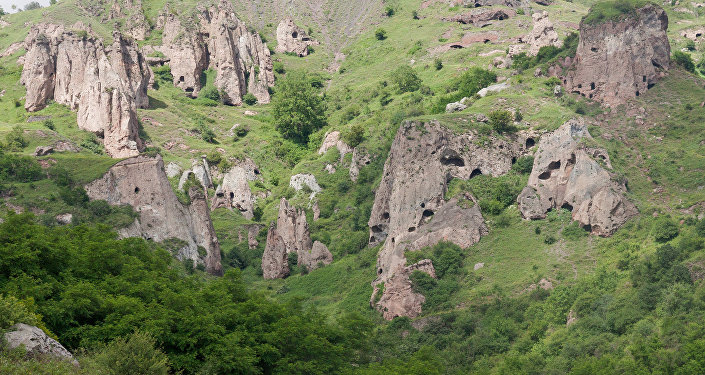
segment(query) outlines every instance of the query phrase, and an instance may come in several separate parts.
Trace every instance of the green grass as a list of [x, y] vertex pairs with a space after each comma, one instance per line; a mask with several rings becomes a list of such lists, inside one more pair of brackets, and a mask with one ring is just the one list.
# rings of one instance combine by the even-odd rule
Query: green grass
[[633, 17], [637, 15], [636, 10], [641, 8], [649, 4], [656, 4], [647, 0], [616, 0], [614, 1], [605, 1], [599, 2], [594, 5], [583, 19], [583, 23], [590, 25], [596, 25], [598, 24], [612, 21], [613, 22], [629, 17]]

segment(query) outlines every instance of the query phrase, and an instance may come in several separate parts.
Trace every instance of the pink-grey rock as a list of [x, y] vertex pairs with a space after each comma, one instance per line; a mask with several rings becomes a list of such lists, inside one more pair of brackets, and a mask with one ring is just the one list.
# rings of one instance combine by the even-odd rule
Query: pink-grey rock
[[307, 34], [305, 30], [297, 26], [291, 18], [287, 18], [279, 22], [276, 33], [277, 39], [277, 44], [276, 51], [280, 53], [293, 53], [301, 57], [309, 55], [309, 46], [318, 45], [318, 42], [313, 39]]
[[57, 341], [50, 337], [40, 328], [22, 323], [18, 323], [14, 325], [5, 333], [4, 338], [9, 349], [14, 349], [23, 345], [28, 354], [33, 355], [48, 355], [73, 361], [73, 355]]
[[246, 159], [231, 168], [225, 175], [222, 183], [218, 188], [212, 202], [212, 206], [216, 208], [220, 207], [235, 208], [247, 219], [252, 219], [254, 215], [254, 205], [257, 199], [252, 193], [248, 182], [260, 179], [259, 175], [259, 171], [252, 160]]
[[532, 31], [526, 36], [521, 39], [526, 43], [529, 44], [528, 55], [534, 56], [538, 53], [540, 48], [546, 46], [550, 46], [561, 47], [563, 43], [559, 38], [557, 32], [556, 32], [552, 23], [549, 19], [547, 11], [545, 11], [532, 14], [533, 23], [534, 23]]

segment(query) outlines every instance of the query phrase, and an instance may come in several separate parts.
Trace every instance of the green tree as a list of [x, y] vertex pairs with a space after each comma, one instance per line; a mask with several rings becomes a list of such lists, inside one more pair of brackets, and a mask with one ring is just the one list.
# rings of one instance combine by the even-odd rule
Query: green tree
[[25, 11], [38, 9], [42, 8], [41, 4], [40, 3], [36, 1], [33, 1], [25, 5], [24, 9]]
[[311, 81], [304, 72], [290, 72], [277, 86], [277, 90], [272, 101], [274, 121], [277, 130], [286, 138], [302, 144], [306, 144], [311, 133], [321, 128], [326, 124], [325, 109], [325, 104], [317, 89], [313, 87]]
[[375, 32], [375, 36], [377, 40], [383, 40], [387, 38], [387, 32], [383, 29], [382, 28], [378, 28]]
[[512, 116], [510, 112], [505, 110], [495, 110], [497, 111], [492, 111], [489, 115], [490, 124], [494, 130], [501, 134], [501, 133], [512, 132], [517, 131], [513, 124]]
[[695, 67], [694, 63], [690, 54], [680, 51], [675, 51], [673, 54], [673, 60], [679, 65], [689, 72], [695, 72]]
[[93, 360], [99, 368], [99, 372], [103, 374], [114, 375], [132, 374], [137, 375], [167, 375], [169, 372], [169, 363], [168, 358], [161, 350], [156, 347], [156, 341], [150, 334], [137, 331], [125, 338], [117, 338], [103, 348], [94, 356]]
[[401, 93], [417, 91], [421, 85], [421, 80], [416, 73], [410, 66], [406, 65], [402, 65], [393, 71], [390, 78], [392, 82], [397, 88], [398, 93]]

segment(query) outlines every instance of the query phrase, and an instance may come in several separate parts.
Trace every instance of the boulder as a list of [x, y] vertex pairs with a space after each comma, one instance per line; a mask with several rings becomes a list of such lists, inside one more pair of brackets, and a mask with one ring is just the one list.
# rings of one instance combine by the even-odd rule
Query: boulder
[[498, 176], [508, 172], [514, 160], [527, 152], [527, 140], [536, 136], [525, 132], [492, 139], [490, 146], [482, 146], [476, 142], [479, 136], [473, 132], [458, 134], [441, 126], [438, 122], [423, 123], [407, 121], [400, 126], [393, 143], [383, 171], [383, 177], [375, 193], [375, 199], [368, 224], [370, 228], [370, 246], [384, 244], [377, 259], [377, 279], [372, 283], [376, 292], [384, 282], [384, 292], [376, 303], [374, 295], [370, 303], [383, 312], [386, 320], [398, 316], [418, 316], [423, 296], [414, 293], [407, 282], [409, 271], [406, 265], [405, 252], [432, 246], [441, 241], [451, 241], [464, 248], [471, 246], [488, 233], [479, 207], [470, 194], [445, 200], [448, 183], [452, 178], [469, 179], [481, 174]]
[[524, 8], [528, 6], [528, 1], [524, 0], [462, 0], [462, 5], [467, 8], [474, 8], [486, 6], [505, 6], [511, 8]]
[[353, 151], [352, 161], [349, 170], [349, 175], [352, 181], [356, 182], [359, 175], [360, 168], [371, 163], [371, 156], [365, 152], [356, 147]]
[[311, 174], [299, 174], [291, 176], [289, 186], [293, 188], [297, 191], [301, 191], [306, 186], [311, 192], [310, 198], [313, 199], [317, 193], [321, 193], [322, 189], [317, 183], [315, 176]]
[[298, 264], [305, 266], [310, 270], [317, 268], [319, 264], [330, 264], [333, 259], [326, 246], [319, 242], [312, 243], [309, 232], [305, 211], [292, 207], [286, 199], [281, 198], [277, 222], [270, 225], [267, 237], [267, 241], [262, 260], [263, 275], [265, 279], [282, 278], [288, 276], [290, 270], [287, 262], [289, 253], [297, 253]]
[[45, 156], [49, 154], [54, 152], [54, 148], [51, 146], [39, 146], [35, 149], [34, 156]]
[[64, 225], [67, 225], [72, 223], [73, 215], [70, 213], [63, 213], [65, 214], [60, 214], [55, 217], [57, 223]]
[[[414, 292], [412, 283], [409, 276], [416, 270], [426, 273], [435, 278], [435, 270], [430, 259], [424, 259], [410, 266], [404, 267], [390, 278], [384, 284], [384, 292], [376, 305], [380, 306], [384, 306], [383, 312], [383, 317], [387, 320], [391, 320], [396, 317], [403, 316], [414, 318], [420, 315], [422, 311], [422, 306], [425, 301], [425, 296], [419, 293]], [[371, 301], [374, 301], [379, 290], [375, 289], [372, 296]], [[376, 307], [373, 302], [371, 307]]]
[[309, 52], [309, 46], [314, 45], [318, 45], [318, 42], [313, 39], [307, 34], [305, 30], [297, 26], [291, 18], [287, 18], [279, 22], [276, 33], [277, 41], [276, 51], [280, 53], [294, 53], [300, 57], [307, 56]]
[[529, 45], [529, 49], [527, 54], [531, 56], [535, 56], [541, 47], [550, 46], [561, 47], [562, 43], [557, 34], [552, 23], [549, 19], [547, 11], [545, 11], [532, 14], [533, 24], [533, 30], [525, 37], [521, 40]]
[[67, 30], [63, 25], [39, 24], [31, 29], [25, 41], [27, 56], [21, 79], [27, 90], [25, 107], [29, 112], [43, 109], [51, 98], [78, 111], [77, 121], [80, 129], [90, 131], [102, 137], [106, 152], [113, 157], [119, 158], [135, 156], [145, 147], [138, 135], [136, 108], [146, 108], [149, 103], [146, 92], [151, 76], [151, 72], [136, 43], [117, 32], [113, 34], [113, 45], [107, 46], [89, 31], [83, 30], [88, 36]]
[[257, 198], [252, 194], [248, 181], [254, 181], [260, 179], [259, 171], [252, 160], [247, 159], [231, 168], [225, 175], [222, 183], [218, 188], [212, 202], [212, 208], [224, 207], [237, 209], [245, 218], [250, 219], [254, 218], [254, 206]]
[[181, 167], [177, 164], [173, 162], [171, 162], [166, 165], [166, 169], [165, 171], [167, 175], [168, 178], [173, 178], [180, 175], [183, 172]]
[[459, 102], [453, 102], [447, 104], [445, 109], [446, 113], [452, 113], [461, 111], [466, 110], [467, 106]]
[[503, 82], [501, 83], [493, 84], [478, 91], [477, 95], [481, 97], [485, 97], [488, 93], [492, 92], [493, 93], [500, 92], [510, 87], [510, 86], [507, 82]]
[[[132, 225], [119, 231], [120, 237], [141, 237], [159, 242], [171, 239], [181, 240], [184, 244], [175, 254], [179, 260], [191, 259], [196, 264], [204, 264], [207, 272], [216, 275], [223, 274], [220, 259], [220, 246], [210, 218], [210, 211], [202, 187], [193, 187], [187, 192], [191, 201], [191, 205], [185, 205], [180, 202], [172, 189], [166, 174], [161, 156], [154, 158], [139, 156], [118, 162], [103, 177], [88, 184], [85, 188], [90, 200], [106, 200], [111, 205], [129, 204], [140, 215]], [[205, 249], [205, 254], [198, 249]]]
[[650, 88], [664, 75], [670, 64], [670, 46], [666, 32], [668, 25], [668, 17], [662, 8], [653, 4], [648, 4], [618, 21], [607, 21], [596, 24], [588, 24], [583, 20], [580, 24], [580, 36], [576, 55], [562, 80], [566, 90], [600, 102], [605, 106], [612, 107], [625, 103], [629, 99], [638, 96]]
[[345, 154], [353, 152], [353, 148], [348, 145], [341, 139], [341, 135], [339, 131], [333, 131], [326, 134], [323, 141], [321, 146], [318, 151], [318, 154], [321, 155], [325, 154], [330, 148], [335, 147], [339, 150], [341, 161]]
[[498, 20], [505, 20], [510, 18], [516, 16], [516, 11], [509, 9], [482, 9], [450, 17], [444, 18], [445, 21], [456, 22], [463, 24], [471, 24], [476, 27], [483, 27], [491, 24], [491, 21]]
[[535, 156], [533, 168], [527, 185], [517, 199], [522, 216], [527, 219], [543, 219], [550, 209], [566, 208], [572, 211], [572, 218], [590, 232], [602, 236], [609, 236], [630, 218], [637, 214], [637, 208], [625, 198], [626, 186], [625, 181], [618, 181], [616, 177], [604, 168], [609, 168], [609, 161], [604, 150], [592, 149], [584, 145], [591, 137], [585, 123], [579, 120], [570, 120], [555, 131], [541, 138]]
[[40, 328], [21, 323], [18, 323], [9, 328], [4, 337], [9, 349], [14, 349], [23, 345], [28, 354], [35, 355], [47, 355], [57, 357], [64, 359], [71, 360], [77, 364], [73, 359], [73, 355], [57, 341], [50, 337]]

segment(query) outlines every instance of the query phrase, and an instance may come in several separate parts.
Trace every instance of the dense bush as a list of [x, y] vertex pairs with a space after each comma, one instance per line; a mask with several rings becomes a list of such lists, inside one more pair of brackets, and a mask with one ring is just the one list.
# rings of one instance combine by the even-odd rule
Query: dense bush
[[0, 151], [0, 182], [26, 182], [37, 181], [43, 177], [41, 166], [39, 164], [34, 158], [27, 156], [21, 156], [9, 153], [6, 154]]
[[5, 148], [9, 151], [20, 151], [29, 145], [29, 141], [24, 137], [24, 131], [21, 126], [17, 125], [5, 136]]
[[652, 234], [657, 242], [666, 242], [678, 236], [679, 230], [678, 225], [674, 223], [672, 219], [668, 217], [663, 217], [655, 221], [652, 227]]
[[674, 62], [682, 67], [689, 72], [695, 72], [695, 65], [690, 54], [680, 51], [675, 51], [672, 58]]
[[313, 87], [314, 81], [301, 72], [291, 72], [278, 84], [277, 91], [272, 101], [274, 121], [277, 130], [286, 138], [302, 144], [306, 144], [311, 133], [323, 127], [326, 123], [325, 104], [317, 89]]
[[417, 75], [415, 71], [410, 66], [406, 65], [402, 65], [396, 69], [391, 73], [390, 79], [397, 89], [397, 93], [401, 93], [417, 91], [421, 85], [421, 79]]
[[257, 103], [257, 98], [250, 92], [249, 92], [245, 94], [242, 99], [245, 104], [249, 105], [253, 105]]
[[364, 139], [365, 128], [360, 124], [353, 124], [353, 125], [344, 130], [342, 134], [342, 139], [345, 143], [354, 148], [360, 144]]
[[208, 86], [201, 90], [199, 97], [201, 97], [209, 99], [216, 102], [220, 101], [221, 97], [219, 91], [216, 87], [212, 86]]
[[514, 132], [517, 130], [513, 123], [513, 119], [512, 115], [509, 111], [503, 110], [496, 110], [491, 112], [490, 112], [488, 116], [490, 121], [489, 122], [492, 128], [498, 133], [509, 133]]
[[451, 94], [441, 96], [432, 107], [432, 113], [441, 113], [445, 111], [445, 107], [449, 103], [458, 101], [464, 97], [474, 97], [479, 90], [496, 82], [497, 77], [495, 73], [481, 68], [473, 67], [467, 71], [451, 84], [449, 88]]
[[530, 174], [533, 168], [534, 158], [531, 156], [523, 156], [518, 158], [512, 166], [512, 170], [517, 173], [524, 174]]
[[383, 40], [387, 38], [387, 33], [384, 29], [380, 28], [379, 28], [375, 30], [375, 38], [378, 40]]

